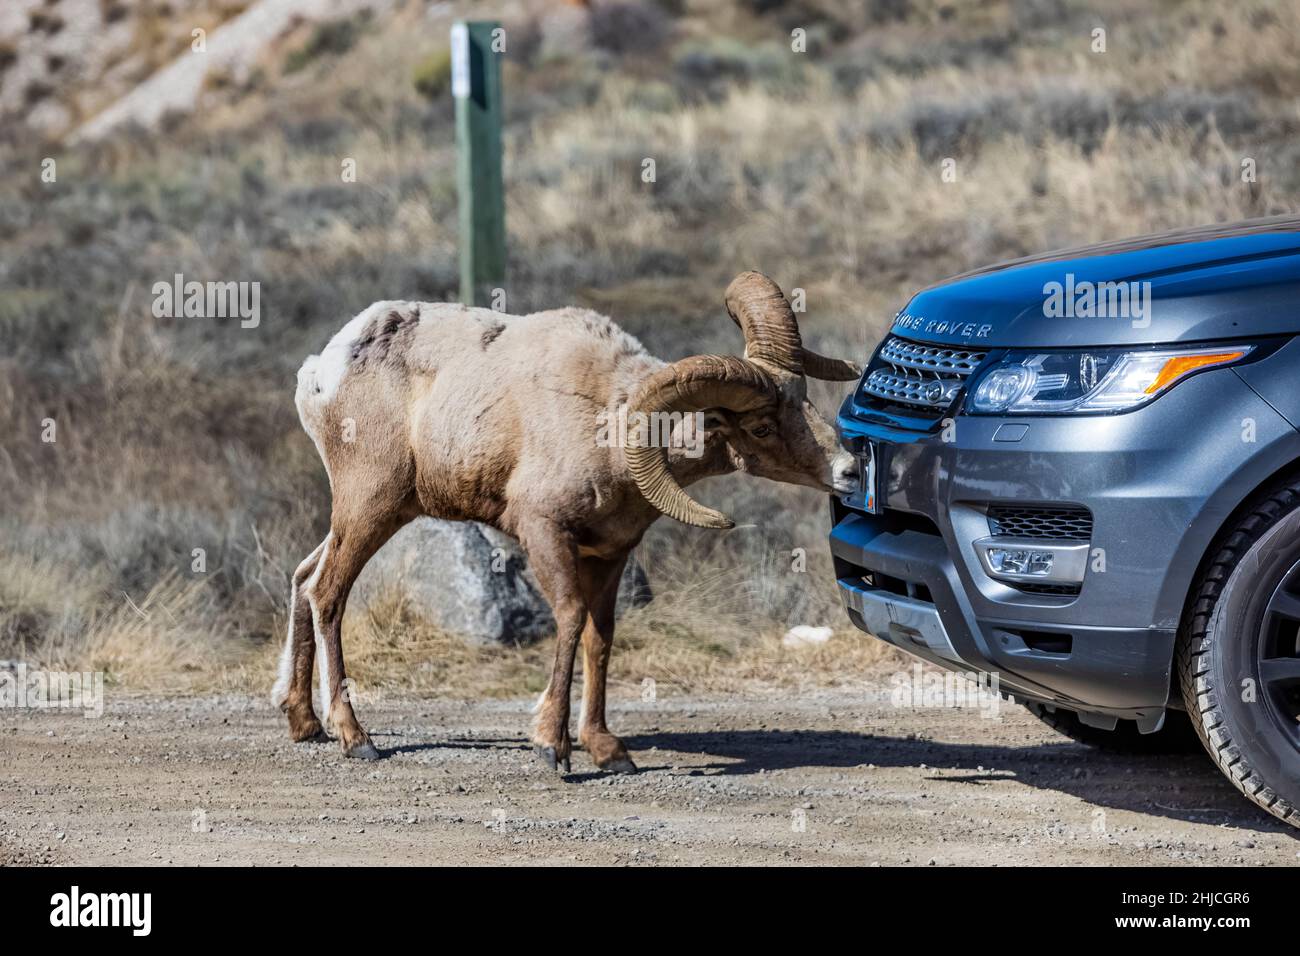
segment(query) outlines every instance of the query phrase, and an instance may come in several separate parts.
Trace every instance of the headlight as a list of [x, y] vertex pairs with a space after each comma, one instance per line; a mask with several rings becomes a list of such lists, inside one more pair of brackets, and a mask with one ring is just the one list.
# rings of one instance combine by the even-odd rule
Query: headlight
[[984, 373], [969, 394], [968, 411], [977, 414], [1008, 413], [1098, 413], [1127, 411], [1148, 403], [1188, 375], [1208, 368], [1233, 364], [1245, 358], [1255, 347], [1245, 346], [1148, 351], [1106, 349], [1079, 351], [1014, 351]]

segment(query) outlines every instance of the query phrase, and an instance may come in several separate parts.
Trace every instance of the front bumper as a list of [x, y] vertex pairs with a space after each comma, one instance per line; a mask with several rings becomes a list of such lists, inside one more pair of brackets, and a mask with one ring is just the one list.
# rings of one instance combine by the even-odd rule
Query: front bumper
[[[1158, 728], [1168, 702], [1175, 638], [1187, 593], [1210, 538], [1257, 479], [1252, 462], [1296, 438], [1291, 426], [1229, 369], [1196, 376], [1144, 409], [1115, 416], [1016, 418], [958, 416], [947, 430], [907, 432], [860, 420], [847, 402], [838, 422], [844, 445], [856, 454], [869, 439], [879, 451], [881, 515], [869, 515], [834, 497], [830, 543], [843, 604], [856, 626], [946, 669], [996, 674], [1001, 689], [1015, 697], [1064, 707], [1103, 727], [1119, 718], [1136, 720], [1144, 730]], [[1087, 507], [1093, 516], [1089, 564], [1078, 594], [1027, 593], [990, 577], [973, 544], [990, 533], [985, 509], [994, 504], [1073, 505]], [[1251, 441], [1243, 441], [1243, 422], [1251, 422]]]

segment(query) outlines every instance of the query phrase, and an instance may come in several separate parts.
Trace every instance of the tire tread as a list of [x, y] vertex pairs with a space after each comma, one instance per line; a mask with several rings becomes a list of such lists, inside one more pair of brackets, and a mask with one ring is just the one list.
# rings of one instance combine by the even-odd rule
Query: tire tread
[[1209, 754], [1225, 775], [1247, 798], [1278, 818], [1294, 826], [1300, 826], [1300, 808], [1280, 797], [1259, 777], [1240, 752], [1224, 722], [1218, 699], [1218, 689], [1213, 685], [1208, 655], [1212, 649], [1208, 631], [1218, 601], [1232, 572], [1249, 550], [1277, 521], [1300, 505], [1300, 481], [1292, 480], [1257, 500], [1223, 540], [1199, 578], [1179, 639], [1176, 656], [1183, 697], [1193, 726]]

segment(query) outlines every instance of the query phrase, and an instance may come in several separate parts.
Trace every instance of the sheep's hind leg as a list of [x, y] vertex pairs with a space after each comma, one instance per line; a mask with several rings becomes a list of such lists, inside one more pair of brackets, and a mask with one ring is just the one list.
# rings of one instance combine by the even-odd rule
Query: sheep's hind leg
[[328, 542], [328, 537], [297, 568], [292, 578], [288, 630], [276, 682], [272, 692], [272, 703], [283, 711], [288, 719], [291, 738], [296, 742], [327, 739], [322, 726], [313, 708], [311, 691], [314, 656], [314, 631], [310, 605], [303, 587], [313, 573]]
[[322, 708], [327, 726], [337, 735], [346, 756], [369, 760], [378, 759], [379, 753], [357, 720], [350, 699], [344, 691], [345, 674], [341, 640], [341, 627], [348, 593], [369, 558], [406, 522], [406, 518], [394, 516], [378, 522], [334, 520], [325, 550], [315, 571], [305, 588], [311, 606], [320, 676]]

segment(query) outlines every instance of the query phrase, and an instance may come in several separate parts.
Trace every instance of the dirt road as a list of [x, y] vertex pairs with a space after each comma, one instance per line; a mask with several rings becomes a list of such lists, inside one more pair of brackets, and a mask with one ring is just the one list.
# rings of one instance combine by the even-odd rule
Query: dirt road
[[884, 693], [770, 694], [615, 703], [610, 724], [625, 734], [643, 771], [631, 777], [597, 775], [581, 751], [564, 778], [545, 771], [526, 745], [529, 702], [371, 701], [359, 713], [386, 758], [372, 764], [344, 759], [334, 744], [291, 744], [279, 713], [254, 698], [125, 699], [111, 704], [99, 720], [59, 711], [0, 711], [0, 862], [65, 864], [454, 864], [688, 863], [949, 865], [973, 863], [1298, 864], [1300, 843], [1294, 832], [1249, 806], [1203, 757], [1127, 758], [1103, 755], [1060, 739], [1011, 704], [990, 720], [971, 710], [894, 708]]

